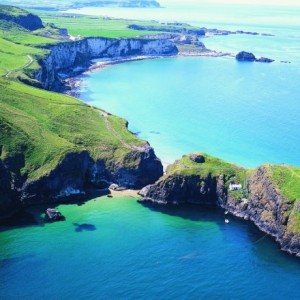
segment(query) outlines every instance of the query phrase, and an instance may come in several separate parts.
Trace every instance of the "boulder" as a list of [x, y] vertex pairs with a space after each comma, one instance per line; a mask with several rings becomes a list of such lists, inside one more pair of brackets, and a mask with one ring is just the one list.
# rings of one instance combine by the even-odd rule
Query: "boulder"
[[241, 61], [247, 61], [251, 62], [256, 61], [256, 58], [253, 53], [242, 51], [240, 52], [236, 55], [236, 60]]
[[205, 161], [205, 157], [203, 155], [197, 154], [190, 154], [189, 157], [193, 162], [200, 163], [204, 163]]

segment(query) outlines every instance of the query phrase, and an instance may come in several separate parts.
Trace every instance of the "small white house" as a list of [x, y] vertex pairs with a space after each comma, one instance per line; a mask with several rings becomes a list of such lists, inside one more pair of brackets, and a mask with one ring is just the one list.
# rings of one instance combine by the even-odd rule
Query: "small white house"
[[234, 191], [242, 189], [242, 185], [238, 182], [231, 182], [229, 185], [229, 187], [230, 191]]

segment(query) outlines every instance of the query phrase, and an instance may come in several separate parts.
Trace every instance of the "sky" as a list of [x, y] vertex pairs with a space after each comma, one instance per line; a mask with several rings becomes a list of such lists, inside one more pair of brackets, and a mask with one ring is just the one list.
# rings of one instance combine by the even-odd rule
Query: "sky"
[[[300, 6], [300, 0], [184, 0], [185, 3], [198, 3], [196, 4], [205, 3], [213, 3], [232, 4], [244, 4], [265, 5], [283, 5]], [[181, 3], [184, 1], [180, 0], [160, 0], [162, 1], [157, 0], [162, 4], [166, 5], [169, 3]]]

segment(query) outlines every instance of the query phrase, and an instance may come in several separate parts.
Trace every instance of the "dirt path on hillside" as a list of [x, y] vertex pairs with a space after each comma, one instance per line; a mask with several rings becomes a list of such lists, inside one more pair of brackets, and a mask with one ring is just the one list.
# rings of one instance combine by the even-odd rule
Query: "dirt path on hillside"
[[5, 76], [6, 78], [10, 77], [11, 74], [16, 72], [19, 71], [20, 71], [28, 67], [33, 63], [33, 59], [30, 55], [26, 55], [28, 59], [28, 62], [24, 65], [21, 67], [14, 70], [8, 71]]

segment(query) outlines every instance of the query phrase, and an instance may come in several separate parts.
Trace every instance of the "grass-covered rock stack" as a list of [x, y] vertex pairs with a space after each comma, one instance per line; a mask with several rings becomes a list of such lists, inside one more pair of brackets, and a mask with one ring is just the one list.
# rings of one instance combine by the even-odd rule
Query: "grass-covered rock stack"
[[[283, 250], [296, 254], [300, 257], [300, 168], [284, 165], [264, 165], [256, 169], [247, 170], [206, 154], [194, 153], [183, 157], [168, 167], [166, 174], [153, 185], [145, 187], [141, 192], [142, 198], [139, 202], [148, 202], [156, 204], [178, 204], [189, 203], [220, 206], [237, 216], [252, 221], [263, 231], [275, 237], [280, 244]], [[234, 183], [242, 185], [237, 190], [231, 190], [230, 185]]]
[[147, 187], [141, 192], [144, 196], [142, 201], [166, 204], [195, 203], [210, 205], [216, 205], [218, 201], [219, 197], [223, 198], [223, 192], [225, 188], [224, 184], [235, 178], [241, 178], [245, 176], [245, 170], [234, 165], [213, 157], [207, 154], [199, 153], [194, 153], [190, 155], [184, 156], [168, 167], [165, 175], [157, 182], [153, 185]]

